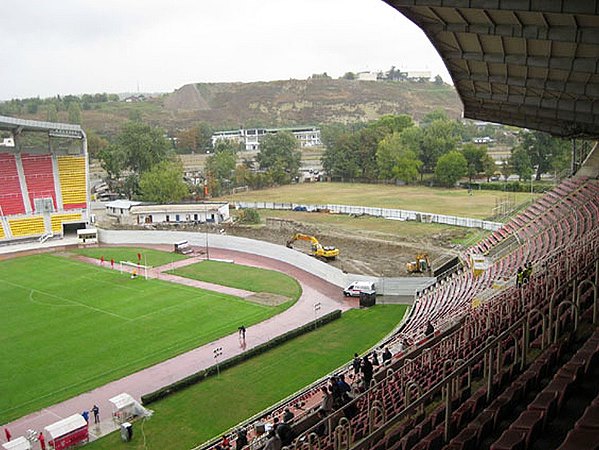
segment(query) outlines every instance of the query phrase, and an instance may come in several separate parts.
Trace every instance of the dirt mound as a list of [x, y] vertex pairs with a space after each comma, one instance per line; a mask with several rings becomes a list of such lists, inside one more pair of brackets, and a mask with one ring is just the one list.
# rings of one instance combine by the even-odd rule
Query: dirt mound
[[167, 109], [174, 110], [197, 110], [202, 111], [210, 109], [210, 106], [204, 97], [203, 97], [195, 84], [188, 84], [178, 89], [172, 94], [165, 98], [164, 104]]

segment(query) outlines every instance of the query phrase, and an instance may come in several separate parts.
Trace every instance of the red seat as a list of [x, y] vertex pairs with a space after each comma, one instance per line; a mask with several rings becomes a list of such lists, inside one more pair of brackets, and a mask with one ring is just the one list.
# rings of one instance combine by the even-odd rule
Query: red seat
[[582, 428], [599, 430], [599, 404], [591, 404], [585, 411], [582, 417], [578, 420], [576, 424], [576, 428]]
[[526, 448], [530, 448], [531, 442], [542, 432], [543, 416], [543, 412], [534, 410], [532, 411], [527, 410], [522, 412], [518, 418], [514, 421], [510, 427], [517, 430], [521, 430], [526, 432]]
[[558, 450], [579, 450], [583, 449], [588, 450], [599, 450], [599, 430], [575, 429], [569, 432], [564, 441], [558, 448]]
[[499, 439], [490, 446], [490, 450], [525, 450], [525, 446], [526, 432], [510, 428], [505, 431], [504, 432]]
[[553, 418], [555, 414], [557, 406], [557, 401], [558, 395], [556, 391], [549, 391], [547, 392], [540, 392], [530, 405], [529, 403], [528, 410], [535, 411], [541, 411], [543, 414], [543, 428], [545, 428], [547, 422]]

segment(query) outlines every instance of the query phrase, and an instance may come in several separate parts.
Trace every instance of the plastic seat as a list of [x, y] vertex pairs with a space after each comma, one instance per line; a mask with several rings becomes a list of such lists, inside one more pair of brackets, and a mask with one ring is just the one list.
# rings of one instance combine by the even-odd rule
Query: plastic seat
[[526, 448], [530, 448], [531, 442], [542, 432], [543, 418], [543, 412], [535, 410], [531, 411], [527, 410], [522, 412], [518, 418], [514, 421], [510, 427], [517, 430], [521, 430], [526, 432]]
[[512, 428], [505, 430], [499, 439], [490, 446], [490, 450], [525, 450], [526, 432], [521, 430], [511, 429]]

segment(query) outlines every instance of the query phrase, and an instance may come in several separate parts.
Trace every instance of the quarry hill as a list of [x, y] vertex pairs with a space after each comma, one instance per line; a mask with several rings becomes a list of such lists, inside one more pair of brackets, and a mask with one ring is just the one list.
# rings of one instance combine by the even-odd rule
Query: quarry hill
[[243, 83], [202, 83], [185, 85], [163, 99], [164, 108], [178, 117], [208, 122], [214, 126], [234, 128], [242, 125], [246, 127], [263, 126], [307, 125], [337, 122], [352, 122], [373, 120], [385, 114], [409, 114], [417, 119], [437, 107], [443, 108], [450, 116], [457, 117], [461, 116], [462, 107], [456, 92], [452, 86], [423, 82], [360, 81], [350, 80], [317, 79]]
[[[147, 123], [164, 128], [171, 133], [194, 126], [199, 122], [206, 122], [216, 130], [258, 127], [275, 127], [317, 125], [335, 122], [348, 123], [373, 120], [385, 114], [409, 114], [417, 120], [435, 108], [442, 108], [450, 117], [461, 117], [462, 105], [453, 86], [428, 82], [406, 81], [365, 81], [338, 79], [309, 79], [243, 83], [198, 83], [185, 85], [169, 94], [131, 95], [118, 101], [110, 101], [86, 106], [82, 101], [81, 123], [84, 128], [106, 136], [113, 136], [118, 133], [124, 123], [132, 118], [138, 118]], [[29, 119], [47, 120], [47, 106], [43, 105], [28, 114], [25, 107], [17, 116]], [[68, 122], [68, 115], [66, 109], [59, 109], [57, 121]]]

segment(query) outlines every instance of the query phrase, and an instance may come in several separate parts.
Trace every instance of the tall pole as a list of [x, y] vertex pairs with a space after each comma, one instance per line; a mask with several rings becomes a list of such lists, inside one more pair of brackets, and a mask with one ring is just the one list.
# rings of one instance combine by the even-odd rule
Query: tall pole
[[211, 259], [209, 257], [209, 251], [208, 234], [208, 229], [206, 228], [205, 238], [205, 242], [206, 258], [207, 260]]

